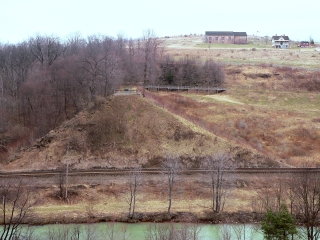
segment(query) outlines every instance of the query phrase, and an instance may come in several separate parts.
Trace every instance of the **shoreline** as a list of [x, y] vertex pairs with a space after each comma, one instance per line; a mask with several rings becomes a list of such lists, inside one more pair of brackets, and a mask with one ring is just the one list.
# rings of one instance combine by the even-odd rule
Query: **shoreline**
[[70, 216], [60, 216], [59, 219], [53, 218], [45, 218], [33, 216], [28, 216], [23, 223], [33, 226], [37, 226], [53, 224], [88, 224], [104, 222], [138, 223], [145, 223], [149, 222], [160, 223], [166, 223], [170, 222], [177, 223], [191, 223], [214, 224], [235, 224], [239, 223], [246, 224], [260, 224], [261, 221], [264, 214], [263, 213], [249, 212], [225, 212], [217, 213], [209, 212], [204, 215], [206, 216], [198, 216], [194, 214], [187, 212], [174, 212], [169, 215], [169, 214], [165, 212], [157, 213], [141, 213], [137, 212], [133, 218], [130, 218], [125, 214], [115, 216], [113, 215], [103, 215], [81, 216], [74, 218], [70, 213]]

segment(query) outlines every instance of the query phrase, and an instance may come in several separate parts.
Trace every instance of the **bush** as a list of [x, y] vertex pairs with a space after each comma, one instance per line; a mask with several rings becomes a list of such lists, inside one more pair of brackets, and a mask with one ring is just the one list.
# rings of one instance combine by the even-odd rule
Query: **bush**
[[207, 60], [203, 65], [198, 64], [195, 60], [187, 57], [178, 61], [174, 60], [168, 56], [160, 65], [160, 69], [159, 84], [171, 85], [180, 86], [220, 86], [224, 83], [225, 79], [225, 74], [223, 65], [215, 62], [211, 59]]

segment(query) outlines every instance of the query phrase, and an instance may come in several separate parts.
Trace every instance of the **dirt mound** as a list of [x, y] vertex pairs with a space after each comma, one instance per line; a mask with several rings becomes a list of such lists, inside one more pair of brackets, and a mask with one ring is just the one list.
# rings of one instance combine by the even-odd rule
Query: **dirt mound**
[[[199, 167], [199, 160], [219, 150], [230, 151], [241, 164], [241, 166], [256, 165], [256, 161], [252, 162], [252, 158], [257, 158], [257, 153], [231, 144], [210, 133], [192, 126], [165, 110], [151, 103], [140, 96], [114, 96], [107, 99], [97, 99], [86, 110], [81, 112], [72, 119], [63, 123], [59, 128], [51, 131], [44, 137], [35, 141], [33, 147], [23, 150], [12, 162], [4, 167], [9, 170], [50, 169], [63, 168], [68, 162], [70, 167], [76, 169], [99, 168], [123, 168], [139, 166], [146, 167], [159, 167], [164, 157], [169, 154], [181, 156], [185, 165], [189, 167]], [[268, 160], [262, 156], [258, 156], [261, 166]]]

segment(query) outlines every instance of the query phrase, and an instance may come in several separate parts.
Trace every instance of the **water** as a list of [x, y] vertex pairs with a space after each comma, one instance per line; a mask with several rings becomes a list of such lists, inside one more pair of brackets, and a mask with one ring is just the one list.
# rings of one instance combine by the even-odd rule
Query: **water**
[[[135, 223], [131, 224], [127, 223], [97, 223], [93, 224], [58, 224], [39, 226], [23, 227], [23, 232], [26, 237], [22, 239], [43, 240], [53, 240], [57, 239], [62, 240], [66, 239], [97, 240], [103, 239], [124, 240], [145, 240], [168, 239], [181, 240], [179, 239], [217, 240], [222, 239], [239, 240], [237, 239], [246, 240], [262, 240], [263, 236], [258, 225], [246, 224], [239, 224], [235, 225], [225, 224], [192, 224], [170, 223]], [[28, 239], [28, 233], [32, 236]]]

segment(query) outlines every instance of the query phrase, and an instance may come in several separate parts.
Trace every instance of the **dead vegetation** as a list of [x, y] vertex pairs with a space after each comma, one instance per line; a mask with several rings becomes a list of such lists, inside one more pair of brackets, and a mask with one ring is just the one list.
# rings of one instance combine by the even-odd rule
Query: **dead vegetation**
[[[264, 166], [269, 161], [267, 157], [252, 149], [250, 145], [232, 142], [228, 142], [224, 139], [231, 140], [213, 123], [207, 122], [199, 113], [192, 115], [183, 115], [182, 113], [192, 112], [196, 109], [206, 112], [206, 109], [211, 108], [211, 104], [203, 104], [186, 97], [175, 94], [162, 96], [154, 93], [152, 101], [157, 101], [157, 105], [161, 106], [161, 100], [165, 106], [160, 108], [152, 104], [147, 100], [139, 96], [112, 97], [106, 100], [97, 98], [93, 105], [42, 138], [35, 141], [33, 147], [21, 150], [11, 162], [5, 166], [7, 170], [14, 169], [24, 170], [37, 169], [63, 169], [67, 162], [72, 169], [100, 168], [122, 168], [139, 166], [146, 167], [159, 167], [165, 155], [169, 153], [176, 153], [183, 159], [186, 166], [198, 166], [198, 160], [219, 150], [231, 151], [233, 155], [237, 157], [243, 166]], [[164, 109], [171, 110], [171, 114]], [[30, 159], [38, 159], [31, 162]], [[178, 116], [184, 117], [186, 121]], [[151, 96], [151, 92], [146, 95]]]
[[[227, 93], [216, 95], [210, 95], [163, 93], [146, 92], [147, 101], [139, 96], [122, 96], [112, 97], [107, 100], [98, 98], [84, 111], [40, 139], [36, 140], [33, 147], [28, 149], [21, 149], [19, 154], [15, 153], [10, 159], [11, 163], [7, 165], [7, 169], [40, 169], [44, 168], [55, 169], [65, 165], [68, 160], [72, 168], [113, 167], [139, 166], [148, 167], [159, 166], [166, 153], [177, 152], [191, 166], [197, 166], [197, 160], [220, 148], [231, 152], [237, 157], [239, 166], [273, 166], [287, 165], [298, 166], [308, 162], [314, 166], [318, 166], [320, 136], [318, 116], [320, 100], [315, 88], [311, 92], [301, 87], [303, 82], [308, 82], [312, 77], [317, 78], [319, 72], [308, 70], [299, 70], [287, 67], [275, 67], [267, 65], [252, 66], [243, 65], [231, 66], [226, 66], [226, 85], [228, 89]], [[30, 159], [40, 159], [31, 162]], [[157, 108], [151, 103], [156, 103]]]

